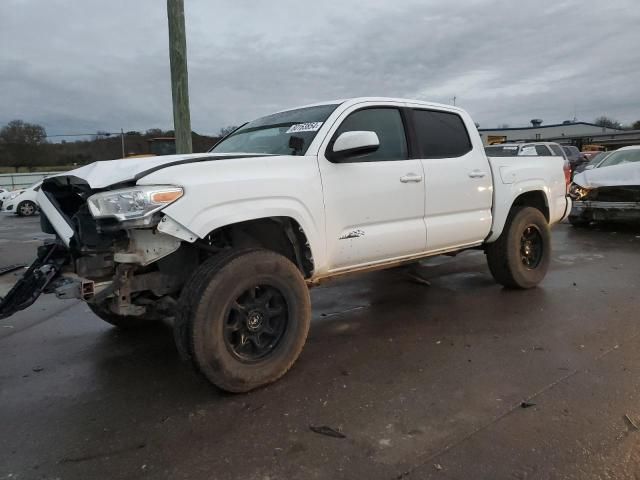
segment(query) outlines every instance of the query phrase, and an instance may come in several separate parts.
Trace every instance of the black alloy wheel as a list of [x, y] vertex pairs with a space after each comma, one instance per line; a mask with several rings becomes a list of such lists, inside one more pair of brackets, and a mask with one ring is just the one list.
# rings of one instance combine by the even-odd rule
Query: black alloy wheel
[[251, 363], [258, 361], [267, 356], [277, 348], [288, 323], [288, 309], [286, 301], [282, 294], [276, 287], [268, 285], [258, 285], [245, 290], [230, 306], [224, 327], [224, 337], [226, 346], [235, 357], [244, 362]]
[[311, 311], [309, 291], [302, 273], [290, 259], [276, 252], [256, 248], [252, 249], [229, 249], [204, 261], [183, 286], [174, 323], [174, 335], [178, 349], [183, 357], [190, 360], [197, 371], [213, 384], [228, 392], [245, 392], [274, 382], [290, 369], [302, 351], [310, 325]]
[[543, 212], [534, 207], [514, 206], [509, 214], [499, 238], [493, 242], [488, 243], [485, 248], [489, 268], [495, 280], [507, 288], [525, 289], [534, 287], [542, 281], [546, 274], [551, 260], [551, 241], [548, 221]]
[[522, 234], [520, 242], [520, 251], [522, 264], [529, 269], [535, 269], [541, 262], [543, 255], [543, 241], [542, 236], [538, 227], [532, 224], [526, 227]]

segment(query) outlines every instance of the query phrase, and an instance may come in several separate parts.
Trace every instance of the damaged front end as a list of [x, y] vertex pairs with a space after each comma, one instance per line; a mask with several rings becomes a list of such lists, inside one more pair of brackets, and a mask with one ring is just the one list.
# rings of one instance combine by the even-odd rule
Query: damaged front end
[[640, 221], [640, 185], [605, 186], [594, 188], [587, 188], [575, 183], [570, 187], [570, 195], [573, 200], [571, 215], [572, 219], [586, 223], [591, 221], [634, 222]]
[[575, 225], [586, 224], [592, 221], [640, 222], [640, 157], [638, 153], [640, 149], [636, 147], [625, 147], [609, 155], [606, 160], [610, 165], [603, 164], [596, 168], [584, 171], [576, 175], [573, 183], [570, 187], [569, 194], [573, 200], [573, 207], [568, 220]]
[[100, 190], [92, 189], [86, 181], [74, 176], [58, 176], [45, 180], [38, 198], [41, 208], [42, 231], [56, 235], [56, 241], [40, 247], [38, 257], [16, 284], [0, 302], [0, 319], [30, 306], [41, 293], [54, 293], [60, 298], [79, 298], [93, 305], [97, 310], [124, 317], [162, 318], [173, 315], [178, 295], [187, 275], [198, 263], [199, 250], [192, 244], [196, 239], [195, 235], [161, 213], [161, 209], [182, 197], [182, 188], [173, 186], [138, 186], [126, 183]]

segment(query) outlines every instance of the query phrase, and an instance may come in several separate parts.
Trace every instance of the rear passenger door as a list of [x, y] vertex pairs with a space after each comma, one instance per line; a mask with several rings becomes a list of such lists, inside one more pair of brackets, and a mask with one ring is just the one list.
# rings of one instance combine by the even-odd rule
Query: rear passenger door
[[417, 108], [411, 107], [409, 111], [419, 157], [424, 169], [426, 185], [425, 206], [425, 218], [427, 234], [427, 249], [432, 252], [481, 242], [489, 234], [491, 226], [492, 187], [492, 178], [488, 161], [480, 144], [474, 146], [468, 130], [476, 128], [469, 117], [464, 118], [456, 111]]

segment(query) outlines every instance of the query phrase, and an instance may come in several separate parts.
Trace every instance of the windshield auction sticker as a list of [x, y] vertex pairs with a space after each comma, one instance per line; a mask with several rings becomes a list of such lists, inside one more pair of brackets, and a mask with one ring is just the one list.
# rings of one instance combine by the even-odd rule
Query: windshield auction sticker
[[302, 123], [293, 125], [285, 132], [287, 133], [310, 132], [314, 132], [319, 130], [324, 122], [309, 122], [307, 123]]

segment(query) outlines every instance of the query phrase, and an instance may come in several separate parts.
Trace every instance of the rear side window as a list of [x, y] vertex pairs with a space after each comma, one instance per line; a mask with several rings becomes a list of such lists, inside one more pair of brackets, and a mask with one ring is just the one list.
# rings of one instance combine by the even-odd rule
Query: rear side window
[[537, 155], [542, 156], [551, 156], [551, 153], [547, 147], [543, 145], [536, 145], [535, 148]]
[[448, 112], [414, 109], [413, 114], [414, 123], [418, 144], [421, 151], [420, 158], [444, 158], [459, 157], [469, 152], [472, 148], [470, 139], [466, 128], [462, 119], [459, 115]]
[[534, 145], [524, 145], [518, 154], [520, 156], [537, 156], [538, 154]]
[[349, 162], [363, 162], [397, 160], [404, 160], [408, 158], [408, 150], [403, 121], [399, 110], [395, 108], [368, 108], [351, 113], [339, 127], [334, 135], [334, 141], [341, 133], [352, 131], [372, 131], [377, 134], [380, 145], [376, 151], [350, 158]]
[[564, 158], [565, 155], [564, 154], [561, 147], [558, 145], [550, 145], [551, 150], [553, 151], [554, 155], [559, 156]]

